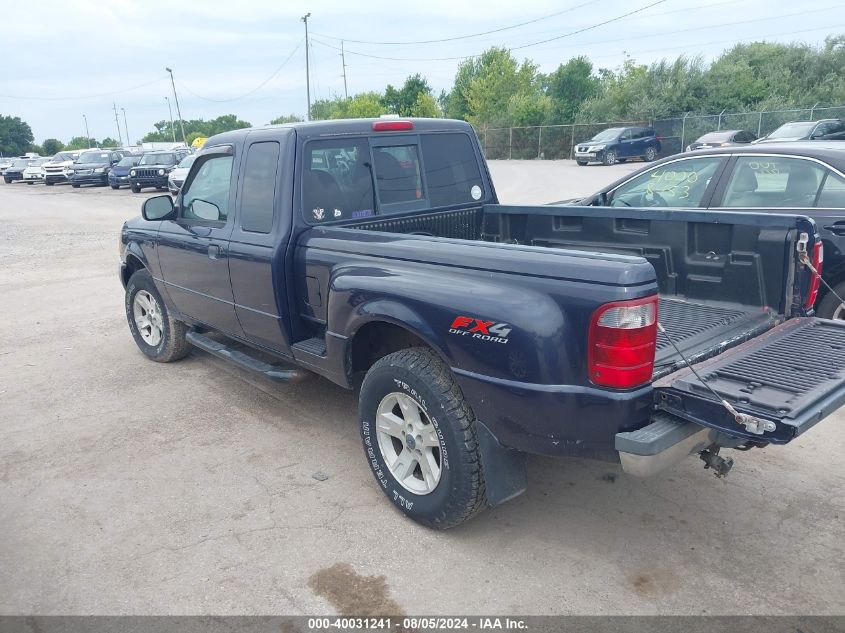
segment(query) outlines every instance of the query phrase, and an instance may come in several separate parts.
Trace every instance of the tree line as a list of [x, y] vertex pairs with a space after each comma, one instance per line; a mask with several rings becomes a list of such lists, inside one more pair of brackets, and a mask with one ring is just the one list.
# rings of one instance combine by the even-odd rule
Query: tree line
[[[700, 57], [680, 56], [642, 65], [629, 58], [617, 69], [596, 68], [586, 56], [573, 57], [546, 75], [529, 59], [520, 61], [505, 47], [494, 47], [459, 64], [452, 87], [436, 95], [422, 73], [410, 75], [399, 88], [388, 84], [383, 91], [366, 91], [347, 98], [339, 96], [315, 101], [311, 108], [311, 119], [374, 117], [390, 113], [402, 116], [445, 117], [467, 120], [479, 129], [608, 121], [649, 120], [693, 113], [742, 112], [845, 104], [845, 35], [829, 36], [821, 46], [760, 42], [736, 44], [708, 64]], [[0, 116], [0, 150], [5, 156], [40, 150], [46, 155], [65, 148], [87, 148], [89, 139], [75, 137], [66, 144], [51, 138], [35, 146], [31, 128], [18, 117]], [[252, 125], [230, 113], [210, 120], [196, 119], [183, 121], [187, 141]], [[179, 122], [160, 121], [141, 139], [145, 142], [183, 140]], [[271, 125], [302, 120], [292, 113], [270, 121]], [[100, 146], [119, 145], [113, 138], [99, 140]]]

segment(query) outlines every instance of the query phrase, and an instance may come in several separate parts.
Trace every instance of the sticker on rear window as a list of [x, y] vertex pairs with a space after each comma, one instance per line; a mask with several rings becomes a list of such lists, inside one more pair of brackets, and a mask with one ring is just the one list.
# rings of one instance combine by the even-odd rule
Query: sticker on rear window
[[472, 198], [475, 200], [479, 200], [482, 196], [482, 192], [481, 188], [477, 185], [474, 185], [471, 189], [470, 193], [471, 193]]

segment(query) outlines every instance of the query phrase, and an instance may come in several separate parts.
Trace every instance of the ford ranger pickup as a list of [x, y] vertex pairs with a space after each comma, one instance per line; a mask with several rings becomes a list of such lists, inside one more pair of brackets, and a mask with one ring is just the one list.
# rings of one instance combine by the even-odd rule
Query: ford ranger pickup
[[845, 403], [845, 323], [812, 316], [824, 251], [814, 221], [802, 215], [632, 208], [501, 206], [471, 126], [452, 120], [384, 118], [290, 124], [229, 132], [212, 137], [199, 152], [176, 199], [166, 195], [146, 199], [141, 216], [123, 224], [120, 271], [129, 329], [142, 353], [157, 362], [177, 361], [194, 347], [277, 381], [292, 382], [319, 376], [360, 393], [358, 419], [364, 457], [389, 502], [416, 521], [436, 528], [448, 528], [521, 493], [526, 487], [526, 454], [617, 461], [628, 474], [649, 476], [692, 454], [721, 477], [734, 463], [723, 452], [787, 444]]

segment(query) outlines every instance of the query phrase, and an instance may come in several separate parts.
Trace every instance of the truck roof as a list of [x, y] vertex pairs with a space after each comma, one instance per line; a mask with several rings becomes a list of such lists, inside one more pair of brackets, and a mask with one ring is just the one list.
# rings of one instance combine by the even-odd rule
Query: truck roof
[[[346, 135], [369, 135], [376, 134], [397, 135], [421, 132], [446, 131], [459, 131], [472, 132], [472, 126], [464, 121], [449, 119], [419, 118], [407, 117], [393, 118], [395, 117], [344, 119], [288, 123], [276, 125], [240, 129], [222, 133], [211, 137], [205, 142], [205, 148], [225, 143], [238, 143], [250, 133], [258, 131], [279, 130], [280, 134], [292, 129], [300, 136], [311, 137]], [[389, 123], [398, 121], [409, 122], [413, 125], [412, 129], [389, 131], [374, 131], [373, 123]]]

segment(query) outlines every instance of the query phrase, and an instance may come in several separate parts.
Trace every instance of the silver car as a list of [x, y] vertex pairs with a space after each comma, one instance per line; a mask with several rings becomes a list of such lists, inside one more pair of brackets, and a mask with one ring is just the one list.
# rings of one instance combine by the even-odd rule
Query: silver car
[[174, 170], [169, 174], [168, 181], [168, 189], [172, 195], [176, 196], [179, 192], [189, 172], [192, 165], [196, 158], [196, 154], [189, 154], [182, 159]]

